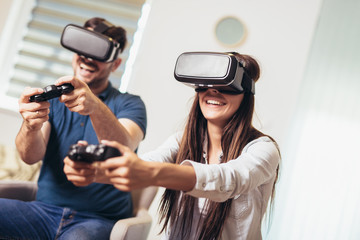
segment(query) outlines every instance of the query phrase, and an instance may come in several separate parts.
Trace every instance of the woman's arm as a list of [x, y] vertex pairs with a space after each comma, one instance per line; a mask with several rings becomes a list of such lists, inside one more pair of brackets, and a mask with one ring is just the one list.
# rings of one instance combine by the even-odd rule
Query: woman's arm
[[[94, 182], [108, 184], [112, 184], [109, 178], [105, 173], [105, 168], [99, 168], [99, 163], [95, 163], [91, 164], [73, 161], [67, 157], [64, 160], [64, 171], [69, 181], [73, 182], [77, 186], [86, 186]], [[139, 157], [147, 162], [154, 162], [153, 166], [156, 165], [155, 162], [173, 163], [176, 157], [179, 145], [179, 139], [180, 135], [177, 133], [168, 138], [164, 143], [155, 150], [142, 155], [143, 156]], [[169, 172], [166, 170], [161, 170], [163, 177]], [[79, 144], [87, 144], [86, 142], [80, 141]], [[174, 164], [169, 164], [168, 167], [173, 167]], [[158, 165], [165, 168], [166, 166]], [[116, 161], [112, 164], [116, 164]], [[143, 163], [142, 159], [140, 163]], [[148, 182], [148, 178], [147, 180], [144, 182]], [[137, 156], [132, 156], [137, 158]], [[110, 158], [108, 161], [110, 162]]]
[[141, 159], [127, 147], [123, 146], [116, 142], [102, 141], [107, 145], [118, 148], [122, 154], [122, 157], [112, 158], [107, 160], [99, 164], [100, 168], [104, 171], [106, 175], [114, 186], [120, 190], [125, 191], [152, 186], [159, 186], [175, 190], [188, 191], [192, 190], [196, 182], [196, 176], [193, 166], [179, 165], [168, 163], [145, 161]]
[[196, 173], [196, 183], [194, 189], [186, 193], [192, 196], [202, 198], [207, 198], [214, 201], [221, 202], [226, 201], [226, 200], [251, 191], [261, 185], [273, 180], [276, 174], [276, 169], [279, 165], [280, 157], [279, 153], [274, 143], [268, 138], [265, 137], [254, 140], [245, 147], [242, 154], [237, 158], [226, 163], [206, 165], [187, 160], [182, 163], [184, 165], [192, 165]]

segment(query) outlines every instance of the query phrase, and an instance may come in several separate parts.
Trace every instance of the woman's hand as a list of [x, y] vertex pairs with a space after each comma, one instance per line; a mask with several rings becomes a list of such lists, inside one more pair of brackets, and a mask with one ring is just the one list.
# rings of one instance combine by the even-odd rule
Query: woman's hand
[[105, 161], [99, 163], [99, 168], [104, 171], [105, 175], [109, 178], [110, 182], [118, 189], [122, 191], [129, 191], [154, 185], [155, 168], [154, 168], [152, 163], [141, 160], [134, 152], [127, 147], [118, 143], [114, 141], [107, 141], [103, 140], [102, 143], [112, 147], [116, 148], [121, 152], [122, 156], [108, 159]]

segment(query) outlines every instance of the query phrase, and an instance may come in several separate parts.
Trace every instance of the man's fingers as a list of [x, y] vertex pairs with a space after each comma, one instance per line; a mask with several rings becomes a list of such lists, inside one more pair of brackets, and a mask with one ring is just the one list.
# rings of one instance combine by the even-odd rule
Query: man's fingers
[[85, 162], [77, 161], [73, 161], [68, 157], [67, 156], [64, 160], [65, 165], [67, 165], [75, 169], [90, 169], [94, 170], [97, 168], [92, 164], [90, 164]]
[[62, 85], [66, 83], [70, 83], [71, 84], [75, 87], [74, 85], [75, 83], [74, 78], [75, 80], [74, 76], [63, 76], [56, 80], [55, 85], [57, 86]]
[[34, 95], [40, 94], [43, 93], [43, 89], [41, 88], [36, 88], [26, 87], [23, 92], [19, 99], [19, 103], [24, 102], [28, 103], [29, 102], [30, 102], [29, 98]]

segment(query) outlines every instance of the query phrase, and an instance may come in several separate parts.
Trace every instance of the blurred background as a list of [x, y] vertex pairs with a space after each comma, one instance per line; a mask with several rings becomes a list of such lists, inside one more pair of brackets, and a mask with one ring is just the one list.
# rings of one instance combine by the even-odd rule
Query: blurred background
[[[264, 226], [264, 238], [273, 240], [308, 239], [360, 239], [360, 166], [360, 46], [360, 0], [221, 0], [86, 0], [1, 0], [0, 8], [0, 144], [13, 146], [16, 134], [21, 124], [21, 118], [17, 108], [17, 99], [25, 86], [42, 87], [54, 83], [59, 76], [72, 74], [71, 63], [72, 53], [61, 48], [59, 40], [63, 28], [69, 23], [82, 24], [86, 19], [96, 16], [103, 17], [115, 24], [125, 27], [128, 32], [129, 44], [122, 57], [126, 62], [110, 80], [121, 90], [140, 95], [146, 104], [148, 116], [148, 127], [146, 137], [139, 147], [140, 154], [155, 148], [174, 132], [182, 129], [194, 94], [194, 90], [175, 81], [173, 74], [175, 62], [179, 54], [188, 51], [235, 51], [252, 55], [261, 63], [262, 75], [256, 86], [256, 114], [254, 123], [259, 129], [275, 138], [281, 147], [282, 161], [280, 180], [277, 185], [274, 211], [271, 217], [271, 226]], [[155, 219], [149, 239], [158, 239], [157, 208], [162, 190], [160, 190], [150, 209]]]

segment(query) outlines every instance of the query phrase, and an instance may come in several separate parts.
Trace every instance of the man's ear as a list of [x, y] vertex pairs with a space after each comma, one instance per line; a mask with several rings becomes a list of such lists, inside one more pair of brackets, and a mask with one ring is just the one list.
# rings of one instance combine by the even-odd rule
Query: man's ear
[[120, 58], [116, 58], [118, 59], [114, 60], [112, 68], [112, 72], [114, 72], [120, 65], [122, 61], [122, 59]]

